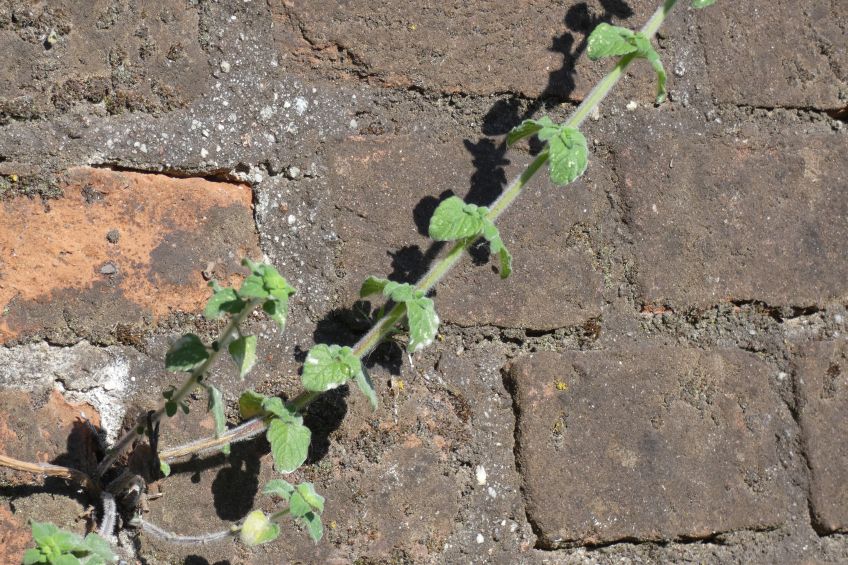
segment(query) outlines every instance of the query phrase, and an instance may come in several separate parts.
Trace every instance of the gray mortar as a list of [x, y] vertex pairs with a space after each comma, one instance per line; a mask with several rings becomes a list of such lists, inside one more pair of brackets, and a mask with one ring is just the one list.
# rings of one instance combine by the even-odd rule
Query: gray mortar
[[60, 391], [68, 401], [88, 403], [98, 411], [107, 440], [115, 441], [125, 414], [125, 401], [135, 391], [138, 371], [144, 360], [143, 356], [133, 349], [125, 347], [98, 348], [83, 341], [71, 347], [55, 347], [42, 342], [8, 348], [0, 348], [0, 387], [7, 389], [19, 389], [38, 395], [54, 389]]

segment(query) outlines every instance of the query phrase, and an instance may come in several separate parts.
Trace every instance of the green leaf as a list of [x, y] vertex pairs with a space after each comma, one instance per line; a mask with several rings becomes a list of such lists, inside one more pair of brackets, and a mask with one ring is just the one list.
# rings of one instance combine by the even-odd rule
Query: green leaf
[[289, 501], [292, 495], [295, 491], [295, 487], [286, 481], [281, 479], [275, 479], [268, 481], [263, 490], [263, 494], [277, 496], [286, 501]]
[[71, 554], [61, 554], [55, 558], [50, 561], [51, 565], [81, 565], [80, 560], [75, 556]]
[[378, 278], [370, 275], [363, 283], [360, 289], [360, 297], [363, 298], [375, 294], [382, 293], [384, 289], [389, 282], [387, 279]]
[[409, 338], [408, 351], [413, 353], [431, 344], [436, 335], [439, 325], [439, 318], [435, 311], [434, 305], [432, 300], [425, 297], [421, 297], [406, 303], [409, 329]]
[[312, 511], [312, 508], [299, 492], [295, 491], [291, 496], [289, 503], [289, 512], [292, 517], [297, 518], [304, 516], [307, 513]]
[[254, 274], [245, 278], [240, 289], [239, 289], [238, 294], [241, 298], [254, 299], [263, 299], [268, 298], [269, 294], [268, 290], [264, 286], [263, 278], [258, 275]]
[[637, 51], [637, 48], [633, 41], [635, 35], [634, 32], [628, 29], [604, 23], [600, 23], [592, 32], [589, 37], [587, 51], [588, 57], [592, 60], [597, 60], [601, 58], [625, 55]]
[[31, 523], [31, 532], [33, 540], [40, 546], [42, 546], [52, 542], [54, 537], [59, 531], [58, 527], [51, 523], [45, 523], [33, 521]]
[[352, 352], [351, 348], [334, 345], [318, 344], [309, 351], [303, 367], [302, 382], [307, 391], [322, 392], [338, 387], [357, 375], [361, 369], [361, 362]]
[[415, 287], [408, 283], [400, 283], [392, 281], [389, 281], [383, 290], [383, 294], [392, 300], [398, 303], [405, 303], [425, 295], [422, 291], [416, 290]]
[[268, 292], [270, 296], [278, 300], [288, 302], [288, 298], [297, 291], [289, 285], [285, 278], [281, 276], [277, 270], [272, 265], [266, 264], [262, 264], [258, 266], [257, 272], [261, 275], [264, 287]]
[[170, 466], [167, 462], [160, 460], [160, 471], [163, 476], [163, 477], [167, 477], [171, 474], [171, 470]]
[[165, 412], [168, 417], [173, 417], [176, 413], [178, 409], [177, 403], [169, 400], [165, 404]]
[[307, 530], [310, 536], [316, 543], [319, 542], [323, 534], [323, 525], [320, 516], [311, 512], [306, 514], [301, 518], [305, 523], [307, 527]]
[[265, 436], [269, 442], [276, 469], [283, 473], [291, 473], [300, 467], [306, 460], [311, 439], [311, 430], [301, 424], [290, 422], [285, 422], [281, 419], [275, 418], [270, 423]]
[[373, 410], [376, 410], [378, 406], [378, 400], [373, 383], [364, 365], [361, 365], [361, 371], [355, 376], [355, 381], [358, 387], [368, 400]]
[[222, 313], [238, 313], [243, 309], [246, 303], [239, 298], [235, 290], [231, 288], [224, 288], [216, 290], [208, 302], [204, 312], [206, 318], [211, 320], [218, 319]]
[[253, 391], [246, 391], [239, 396], [239, 409], [241, 417], [245, 419], [249, 419], [263, 413], [262, 404], [266, 397]]
[[458, 197], [452, 196], [442, 202], [435, 211], [429, 225], [429, 236], [436, 241], [452, 241], [478, 235], [482, 227], [482, 218], [479, 209], [469, 207]]
[[529, 119], [525, 120], [520, 124], [511, 130], [507, 135], [507, 147], [511, 146], [518, 141], [522, 139], [533, 135], [545, 127], [555, 127], [555, 125], [549, 117], [545, 116], [537, 120]]
[[714, 4], [716, 0], [692, 0], [692, 7], [696, 9], [701, 9], [705, 8]]
[[25, 551], [22, 561], [23, 565], [28, 565], [47, 564], [48, 562], [47, 558], [39, 549], [35, 548], [30, 548]]
[[658, 82], [655, 104], [661, 104], [665, 99], [667, 94], [666, 87], [667, 76], [659, 56], [652, 46], [649, 39], [641, 32], [636, 34], [636, 43], [639, 49], [639, 57], [646, 59], [651, 65], [657, 75]]
[[325, 500], [323, 496], [320, 495], [316, 492], [313, 484], [309, 482], [304, 482], [297, 485], [296, 491], [311, 508], [319, 513], [323, 513]]
[[262, 402], [262, 410], [275, 416], [285, 422], [302, 424], [303, 419], [299, 414], [291, 409], [278, 397], [265, 397]]
[[117, 557], [113, 552], [111, 547], [108, 541], [96, 533], [92, 532], [87, 534], [84, 540], [84, 545], [91, 555], [91, 557], [96, 557], [107, 563], [117, 561]]
[[[224, 400], [221, 391], [212, 385], [207, 385], [208, 397], [208, 403], [207, 410], [212, 413], [215, 426], [215, 437], [218, 438], [227, 431]], [[220, 449], [225, 455], [229, 455], [230, 451], [230, 445], [226, 444]]]
[[193, 334], [186, 334], [175, 342], [165, 356], [166, 369], [173, 372], [186, 371], [191, 371], [208, 359], [209, 353], [199, 337]]
[[278, 537], [280, 532], [279, 525], [274, 523], [260, 510], [255, 510], [250, 512], [241, 527], [240, 534], [240, 538], [242, 542], [249, 546], [255, 546], [272, 541]]
[[548, 146], [550, 165], [550, 175], [553, 183], [559, 185], [567, 184], [582, 176], [588, 166], [588, 149], [585, 137], [579, 130], [572, 128], [562, 128], [559, 135], [550, 140]]
[[491, 253], [499, 256], [500, 264], [500, 276], [504, 279], [508, 277], [512, 271], [512, 256], [504, 245], [497, 227], [491, 220], [484, 219], [483, 236], [489, 243]]
[[256, 354], [257, 340], [256, 336], [242, 336], [229, 343], [228, 350], [239, 371], [239, 376], [243, 379], [246, 374], [253, 368], [256, 360]]
[[273, 321], [277, 323], [281, 331], [285, 329], [285, 325], [287, 320], [288, 310], [288, 298], [284, 299], [270, 299], [265, 301], [262, 306], [263, 310], [269, 317]]

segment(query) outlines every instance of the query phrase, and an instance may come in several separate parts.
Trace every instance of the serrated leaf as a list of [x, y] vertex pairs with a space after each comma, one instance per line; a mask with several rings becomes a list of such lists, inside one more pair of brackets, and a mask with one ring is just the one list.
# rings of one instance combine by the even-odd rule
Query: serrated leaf
[[302, 424], [303, 419], [301, 415], [292, 410], [278, 397], [265, 397], [262, 402], [262, 409], [263, 411], [273, 415], [285, 422], [291, 423]]
[[35, 548], [31, 548], [26, 550], [23, 556], [22, 561], [22, 565], [36, 565], [44, 563], [48, 563], [46, 556], [42, 552]]
[[592, 60], [596, 60], [601, 58], [619, 56], [635, 52], [637, 48], [633, 40], [635, 35], [634, 32], [628, 29], [604, 23], [600, 23], [592, 32], [589, 37], [587, 47], [587, 51], [588, 57]]
[[34, 541], [40, 546], [42, 546], [52, 542], [53, 537], [59, 532], [59, 528], [51, 523], [31, 521], [31, 534]]
[[512, 257], [503, 243], [498, 229], [491, 220], [484, 220], [483, 237], [489, 242], [491, 254], [498, 255], [500, 262], [500, 276], [504, 279], [508, 277], [512, 271]]
[[262, 277], [258, 275], [254, 274], [245, 278], [237, 294], [242, 298], [251, 299], [264, 299], [268, 297], [269, 293], [264, 286]]
[[375, 389], [372, 381], [364, 365], [361, 365], [361, 371], [355, 376], [355, 381], [358, 387], [368, 400], [373, 410], [376, 410], [378, 406], [378, 401]]
[[199, 337], [193, 334], [186, 334], [179, 339], [174, 343], [166, 354], [165, 359], [166, 369], [173, 372], [186, 371], [191, 371], [208, 359], [209, 353]]
[[263, 494], [277, 496], [286, 501], [290, 500], [292, 493], [295, 493], [295, 487], [286, 481], [281, 479], [275, 479], [268, 481], [263, 490]]
[[572, 128], [562, 128], [559, 135], [551, 139], [548, 144], [550, 177], [553, 183], [559, 185], [565, 185], [582, 176], [588, 166], [588, 149], [585, 137], [579, 130]]
[[291, 496], [289, 502], [289, 512], [292, 517], [297, 518], [304, 516], [307, 513], [312, 511], [312, 508], [299, 492], [296, 490]]
[[288, 298], [284, 299], [270, 299], [265, 301], [262, 306], [263, 311], [278, 325], [281, 331], [285, 329], [285, 325], [287, 320], [288, 310]]
[[311, 431], [301, 424], [285, 422], [278, 418], [274, 418], [270, 423], [265, 436], [269, 442], [276, 469], [282, 473], [291, 473], [300, 467], [306, 460], [311, 439]]
[[246, 303], [239, 298], [235, 290], [231, 288], [224, 288], [216, 291], [209, 300], [204, 311], [204, 316], [211, 320], [218, 319], [222, 313], [238, 313], [243, 309]]
[[319, 495], [315, 490], [313, 483], [308, 482], [304, 482], [297, 485], [296, 490], [298, 494], [302, 497], [311, 508], [319, 513], [323, 513], [325, 500], [323, 496]]
[[256, 354], [257, 340], [256, 336], [242, 336], [229, 343], [228, 350], [239, 371], [239, 376], [243, 379], [246, 374], [253, 368], [256, 360]]
[[431, 344], [438, 330], [440, 320], [435, 311], [434, 304], [432, 300], [426, 297], [421, 297], [406, 303], [408, 323], [409, 327], [409, 338], [408, 351], [413, 353]]
[[160, 471], [163, 477], [168, 477], [171, 473], [171, 468], [169, 464], [167, 462], [160, 460]]
[[240, 538], [242, 542], [249, 546], [254, 546], [272, 541], [278, 537], [280, 532], [279, 525], [274, 523], [260, 510], [255, 510], [250, 512], [241, 527], [240, 534]]
[[374, 294], [382, 293], [384, 289], [389, 282], [389, 280], [371, 276], [369, 276], [363, 283], [360, 289], [360, 299]]
[[[226, 422], [225, 407], [223, 397], [221, 391], [212, 385], [207, 385], [208, 397], [208, 405], [207, 409], [212, 413], [215, 426], [215, 437], [218, 438], [227, 431]], [[220, 450], [227, 456], [230, 451], [230, 445], [226, 444]]]
[[84, 543], [85, 548], [91, 553], [92, 557], [96, 556], [104, 562], [112, 562], [117, 560], [117, 557], [113, 552], [109, 542], [96, 533], [92, 532], [85, 536]]
[[549, 126], [554, 126], [554, 124], [550, 118], [545, 116], [537, 120], [529, 119], [525, 120], [520, 124], [512, 129], [507, 135], [507, 146], [511, 146], [518, 141], [524, 138], [529, 137], [535, 134], [544, 127]]
[[714, 4], [716, 0], [692, 0], [692, 7], [696, 9], [701, 9], [705, 8]]
[[400, 303], [404, 303], [424, 295], [421, 291], [416, 290], [413, 286], [408, 283], [400, 283], [392, 281], [389, 281], [383, 289], [383, 294], [395, 302]]
[[173, 417], [177, 413], [178, 407], [177, 403], [170, 400], [165, 403], [165, 412], [168, 417]]
[[272, 265], [266, 264], [262, 264], [258, 266], [258, 270], [262, 278], [264, 287], [268, 292], [270, 296], [278, 300], [283, 300], [287, 302], [289, 297], [296, 292], [294, 288], [289, 285], [285, 278], [281, 276], [277, 270]]
[[307, 391], [322, 392], [338, 387], [357, 375], [361, 369], [361, 362], [352, 352], [351, 348], [334, 345], [318, 344], [309, 351], [303, 367], [302, 382]]
[[250, 419], [264, 412], [262, 405], [266, 397], [253, 391], [246, 391], [239, 396], [239, 409], [241, 417], [245, 419]]
[[665, 99], [667, 95], [666, 87], [667, 77], [666, 73], [658, 53], [649, 44], [643, 56], [651, 65], [657, 76], [657, 92], [655, 102], [657, 104], [661, 104]]
[[429, 225], [429, 236], [436, 241], [451, 241], [474, 236], [478, 234], [482, 227], [481, 215], [471, 211], [459, 197], [452, 196], [442, 202], [435, 211]]
[[311, 512], [305, 515], [301, 518], [307, 527], [307, 530], [311, 538], [317, 543], [322, 538], [323, 532], [323, 525], [320, 516]]

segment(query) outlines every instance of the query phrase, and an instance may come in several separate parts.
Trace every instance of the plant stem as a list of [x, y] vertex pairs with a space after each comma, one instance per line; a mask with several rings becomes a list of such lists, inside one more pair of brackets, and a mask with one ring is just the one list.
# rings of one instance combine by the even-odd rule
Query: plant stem
[[[229, 343], [242, 322], [255, 308], [261, 304], [261, 300], [252, 300], [239, 312], [232, 317], [217, 339], [217, 347], [213, 348], [206, 360], [191, 372], [186, 380], [180, 388], [174, 392], [169, 401], [179, 406], [186, 396], [191, 393], [215, 362], [222, 351], [226, 350]], [[97, 478], [102, 477], [122, 453], [127, 449], [141, 436], [139, 429], [143, 430], [149, 425], [154, 425], [160, 421], [166, 412], [166, 402], [162, 402], [158, 410], [148, 417], [147, 413], [140, 416], [136, 425], [122, 436], [99, 465], [97, 469]]]
[[87, 474], [75, 469], [46, 463], [35, 463], [18, 460], [4, 455], [0, 455], [0, 466], [9, 468], [14, 470], [37, 474], [58, 477], [74, 481], [93, 494], [100, 494], [100, 489], [97, 485]]
[[[583, 100], [565, 123], [566, 127], [579, 128], [583, 122], [606, 97], [621, 77], [627, 67], [635, 57], [634, 53], [622, 57], [608, 74], [604, 76]], [[228, 431], [219, 438], [203, 440], [161, 453], [163, 457], [167, 454], [176, 457], [210, 449], [256, 435], [265, 429], [264, 421], [258, 417]], [[548, 152], [544, 151], [536, 157], [518, 177], [512, 181], [491, 206], [487, 217], [493, 221], [497, 220], [518, 197], [527, 183], [548, 160]], [[405, 316], [404, 306], [400, 304], [395, 306], [381, 319], [352, 347], [353, 353], [361, 359], [373, 350], [394, 328]], [[427, 293], [451, 270], [467, 249], [473, 245], [474, 241], [460, 241], [453, 246], [444, 257], [433, 265], [414, 287]], [[664, 0], [640, 31], [650, 39], [654, 36], [678, 0]], [[304, 411], [322, 393], [305, 391], [287, 403], [289, 407], [297, 411]], [[191, 446], [199, 446], [199, 449], [189, 450]]]

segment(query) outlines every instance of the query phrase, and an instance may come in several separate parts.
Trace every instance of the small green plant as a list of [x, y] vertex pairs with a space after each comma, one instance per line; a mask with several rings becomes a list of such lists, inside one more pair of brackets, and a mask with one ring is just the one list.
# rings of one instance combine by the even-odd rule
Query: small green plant
[[108, 542], [96, 533], [89, 533], [84, 538], [74, 533], [63, 530], [52, 524], [32, 521], [31, 526], [32, 537], [37, 547], [26, 550], [23, 559], [23, 565], [47, 564], [52, 565], [103, 565], [116, 562], [118, 558], [114, 554]]
[[[194, 333], [179, 337], [165, 356], [166, 369], [187, 375], [182, 385], [164, 390], [160, 409], [141, 416], [135, 426], [120, 438], [99, 464], [93, 478], [77, 470], [47, 464], [25, 463], [0, 455], [0, 464], [20, 470], [63, 477], [80, 483], [90, 492], [101, 497], [104, 509], [99, 528], [103, 535], [112, 536], [115, 522], [113, 497], [122, 498], [137, 485], [122, 472], [114, 473], [112, 468], [137, 440], [147, 437], [151, 446], [158, 445], [158, 423], [162, 418], [190, 412], [186, 397], [199, 390], [207, 393], [207, 408], [215, 421], [215, 436], [156, 453], [160, 474], [167, 476], [173, 461], [185, 456], [220, 450], [228, 455], [230, 443], [246, 440], [264, 432], [277, 472], [287, 474], [294, 472], [306, 462], [312, 435], [302, 418], [309, 405], [323, 393], [353, 381], [376, 410], [378, 403], [377, 393], [361, 359], [385, 339], [403, 332], [408, 334], [407, 349], [410, 355], [433, 343], [440, 323], [430, 291], [472, 246], [483, 239], [499, 261], [501, 278], [511, 276], [513, 261], [495, 222], [519, 195], [528, 181], [547, 163], [553, 184], [565, 185], [585, 174], [590, 154], [580, 125], [612, 89], [628, 64], [639, 57], [648, 60], [658, 76], [657, 104], [666, 97], [666, 74], [651, 39], [677, 0], [665, 0], [639, 32], [602, 23], [590, 34], [587, 55], [593, 60], [617, 56], [615, 67], [595, 86], [567, 121], [559, 125], [546, 116], [523, 121], [506, 136], [508, 146], [535, 135], [543, 144], [542, 150], [519, 177], [509, 185], [491, 207], [472, 205], [453, 195], [439, 204], [430, 221], [429, 234], [434, 241], [455, 242], [452, 248], [414, 285], [370, 276], [361, 285], [360, 298], [381, 295], [387, 303], [379, 309], [376, 324], [352, 347], [318, 343], [307, 353], [301, 374], [303, 392], [289, 401], [245, 390], [237, 400], [243, 424], [228, 429], [222, 392], [208, 380], [209, 371], [221, 353], [227, 351], [242, 379], [256, 363], [257, 337], [243, 333], [241, 325], [253, 311], [260, 309], [283, 330], [287, 319], [289, 298], [295, 291], [273, 266], [243, 261], [249, 272], [238, 290], [211, 282], [212, 295], [203, 313], [209, 320], [229, 320], [217, 338], [207, 345]], [[308, 481], [295, 485], [276, 478], [265, 485], [263, 493], [287, 503], [283, 509], [269, 514], [257, 509], [226, 531], [190, 536], [171, 533], [145, 521], [139, 512], [131, 522], [151, 535], [181, 543], [202, 543], [233, 536], [251, 547], [278, 539], [282, 519], [291, 519], [302, 526], [313, 540], [319, 541], [323, 534], [322, 516], [325, 500]], [[47, 524], [33, 523], [33, 534], [37, 547], [28, 551], [24, 563], [104, 563], [114, 558], [105, 540], [93, 533], [84, 539]], [[691, 5], [697, 9], [713, 4], [715, 0], [693, 0]]]

